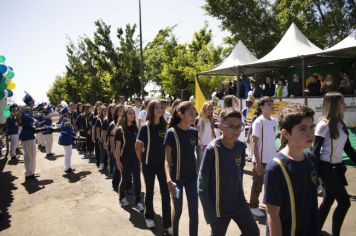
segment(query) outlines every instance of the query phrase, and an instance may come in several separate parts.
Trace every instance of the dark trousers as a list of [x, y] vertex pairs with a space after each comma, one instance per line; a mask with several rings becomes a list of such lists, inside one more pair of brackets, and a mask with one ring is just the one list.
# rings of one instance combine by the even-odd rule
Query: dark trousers
[[94, 150], [94, 143], [92, 141], [92, 136], [88, 134], [86, 136], [86, 145], [87, 149], [89, 152], [93, 152]]
[[97, 140], [95, 140], [95, 153], [96, 165], [99, 166], [100, 162], [100, 150], [99, 141]]
[[162, 213], [163, 225], [165, 229], [171, 227], [171, 209], [169, 192], [164, 169], [164, 165], [150, 165], [142, 164], [142, 170], [144, 178], [146, 188], [145, 203], [145, 219], [154, 219], [153, 198], [154, 190], [155, 176], [157, 176], [159, 183], [161, 195], [162, 203]]
[[141, 202], [141, 188], [140, 169], [140, 165], [139, 161], [136, 157], [136, 156], [132, 157], [124, 156], [120, 159], [122, 160], [123, 169], [121, 173], [121, 180], [119, 190], [119, 194], [120, 194], [119, 198], [120, 200], [124, 198], [125, 198], [125, 191], [127, 186], [126, 186], [128, 181], [131, 180], [131, 173], [132, 173], [134, 185], [134, 191], [136, 202], [137, 203]]
[[112, 181], [112, 185], [114, 188], [118, 188], [121, 178], [121, 174], [115, 163], [113, 170]]
[[[262, 188], [264, 179], [264, 175], [262, 174], [261, 176], [257, 174], [254, 167], [252, 171], [253, 173], [253, 182], [251, 190], [250, 199], [250, 207], [253, 208], [258, 208], [259, 206], [259, 196], [262, 191]], [[262, 164], [264, 169], [266, 166], [266, 164]], [[255, 167], [255, 164], [254, 165]]]
[[258, 236], [259, 234], [259, 229], [246, 202], [245, 203], [245, 204], [241, 206], [240, 211], [235, 215], [231, 217], [218, 217], [216, 223], [213, 225], [211, 225], [212, 231], [212, 236], [221, 236], [225, 235], [229, 224], [232, 218], [238, 226], [241, 232], [241, 235], [248, 236]]
[[173, 203], [174, 207], [172, 216], [173, 224], [173, 236], [178, 236], [179, 234], [179, 222], [181, 215], [182, 211], [183, 197], [183, 186], [185, 190], [188, 203], [189, 223], [189, 235], [192, 236], [197, 236], [198, 234], [198, 203], [197, 184], [197, 180], [198, 179], [194, 178], [189, 181], [184, 183], [185, 184], [176, 184], [180, 191], [180, 195], [179, 198], [173, 197]]
[[[344, 219], [351, 204], [349, 198], [348, 194], [346, 190], [343, 182], [345, 179], [345, 173], [343, 170], [337, 171], [341, 168], [337, 168], [329, 163], [321, 161], [319, 166], [320, 176], [323, 182], [325, 190], [324, 193], [323, 200], [319, 208], [320, 226], [322, 228], [325, 221], [332, 205], [335, 199], [338, 203], [333, 214], [332, 221], [332, 235], [336, 236], [340, 235], [341, 226], [342, 226]], [[342, 168], [341, 163], [340, 166]]]
[[108, 157], [107, 155], [107, 151], [104, 147], [103, 143], [101, 142], [99, 142], [100, 154], [100, 163], [105, 165], [106, 167], [107, 165], [107, 161]]
[[116, 165], [116, 161], [113, 155], [113, 153], [110, 147], [108, 151], [107, 151], [109, 158], [109, 170], [110, 172], [108, 173], [113, 174], [114, 172], [114, 168]]

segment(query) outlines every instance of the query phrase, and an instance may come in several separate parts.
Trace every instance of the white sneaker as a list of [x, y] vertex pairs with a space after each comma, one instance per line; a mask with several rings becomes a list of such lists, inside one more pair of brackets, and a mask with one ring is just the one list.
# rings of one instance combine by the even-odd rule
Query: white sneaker
[[263, 211], [262, 211], [258, 208], [250, 208], [251, 212], [252, 213], [254, 217], [264, 217], [265, 215]]
[[154, 221], [155, 220], [149, 219], [147, 219], [145, 220], [147, 228], [149, 228], [150, 229], [155, 227], [156, 225]]
[[136, 208], [138, 211], [143, 212], [144, 211], [144, 207], [142, 203], [138, 202], [140, 203], [137, 203]]
[[102, 163], [100, 163], [99, 167], [99, 171], [102, 171], [104, 168], [104, 164]]
[[128, 206], [129, 204], [129, 203], [126, 198], [127, 197], [124, 198], [120, 200], [119, 201], [120, 205], [123, 206]]

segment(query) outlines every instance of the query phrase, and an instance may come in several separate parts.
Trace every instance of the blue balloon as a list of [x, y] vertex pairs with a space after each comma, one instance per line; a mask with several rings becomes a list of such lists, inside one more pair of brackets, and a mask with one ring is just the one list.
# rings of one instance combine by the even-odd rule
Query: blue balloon
[[9, 69], [13, 71], [13, 68], [9, 66], [8, 65], [8, 69]]
[[4, 74], [7, 70], [7, 66], [2, 64], [0, 64], [0, 74]]
[[11, 90], [7, 90], [8, 92], [8, 97], [12, 97], [13, 96], [13, 92]]

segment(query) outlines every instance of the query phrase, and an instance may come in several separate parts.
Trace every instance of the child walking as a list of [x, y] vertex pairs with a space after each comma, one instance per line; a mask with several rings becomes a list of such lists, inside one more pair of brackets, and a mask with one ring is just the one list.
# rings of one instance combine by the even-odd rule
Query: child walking
[[72, 141], [75, 134], [72, 127], [71, 121], [69, 117], [69, 111], [67, 107], [65, 107], [59, 112], [62, 116], [62, 121], [60, 127], [60, 133], [59, 140], [58, 144], [63, 146], [65, 154], [64, 161], [64, 171], [67, 173], [75, 171], [75, 169], [71, 167], [72, 146]]
[[126, 106], [122, 113], [120, 117], [119, 124], [120, 125], [115, 134], [115, 139], [116, 147], [115, 151], [117, 166], [121, 173], [121, 180], [119, 188], [119, 201], [122, 206], [128, 206], [130, 202], [128, 202], [125, 194], [126, 186], [131, 179], [131, 173], [133, 177], [134, 187], [134, 191], [137, 211], [138, 210], [142, 212], [145, 208], [141, 202], [141, 189], [140, 168], [140, 164], [135, 152], [135, 146], [136, 138], [138, 130], [135, 119], [135, 113], [134, 109], [130, 106]]
[[318, 211], [317, 192], [318, 179], [317, 170], [317, 164], [314, 157], [311, 153], [304, 152], [304, 149], [311, 146], [314, 138], [313, 121], [314, 111], [308, 107], [300, 104], [292, 104], [281, 110], [279, 118], [279, 125], [281, 132], [281, 139], [284, 147], [276, 155], [266, 166], [264, 177], [264, 187], [265, 193], [263, 201], [267, 207], [267, 235], [320, 235]]
[[155, 177], [157, 176], [159, 182], [162, 202], [162, 214], [164, 231], [164, 235], [168, 235], [171, 225], [171, 217], [170, 219], [171, 209], [170, 200], [166, 177], [164, 169], [164, 163], [165, 159], [163, 142], [166, 133], [167, 125], [163, 115], [163, 109], [160, 100], [151, 100], [147, 107], [147, 121], [145, 125], [141, 126], [136, 142], [136, 154], [138, 158], [142, 163], [142, 170], [146, 186], [145, 205], [145, 216], [146, 226], [153, 229], [156, 225], [153, 218], [154, 218], [153, 200]]
[[220, 114], [220, 123], [219, 127], [222, 133], [221, 137], [217, 138], [209, 144], [204, 155], [199, 174], [198, 185], [199, 196], [203, 207], [205, 219], [211, 227], [211, 235], [225, 235], [230, 221], [233, 219], [240, 228], [242, 235], [259, 235], [259, 230], [246, 201], [243, 190], [240, 163], [242, 158], [245, 154], [246, 145], [242, 142], [237, 140], [244, 127], [241, 115], [238, 111], [232, 108], [224, 108]]
[[348, 131], [343, 119], [346, 107], [344, 102], [344, 98], [342, 94], [334, 92], [329, 92], [324, 96], [322, 118], [318, 123], [315, 130], [314, 153], [317, 158], [320, 159], [320, 164], [319, 173], [325, 189], [323, 199], [319, 209], [320, 219], [320, 228], [322, 228], [332, 205], [335, 200], [337, 201], [337, 206], [333, 214], [332, 221], [332, 235], [340, 235], [341, 228], [345, 217], [350, 206], [350, 199], [345, 187], [347, 183], [345, 176], [346, 168], [343, 162], [343, 151], [349, 156], [352, 161], [356, 163], [356, 154], [355, 150], [351, 145], [348, 135]]
[[183, 188], [185, 189], [188, 203], [189, 221], [189, 235], [194, 236], [198, 235], [198, 206], [197, 183], [197, 167], [198, 165], [195, 153], [198, 143], [198, 131], [194, 128], [190, 126], [194, 124], [196, 116], [196, 110], [191, 102], [184, 101], [180, 103], [174, 108], [172, 116], [169, 123], [167, 132], [164, 143], [165, 147], [165, 169], [167, 180], [169, 190], [172, 196], [174, 208], [172, 217], [173, 223], [173, 235], [179, 235], [179, 222], [182, 211], [183, 195]]

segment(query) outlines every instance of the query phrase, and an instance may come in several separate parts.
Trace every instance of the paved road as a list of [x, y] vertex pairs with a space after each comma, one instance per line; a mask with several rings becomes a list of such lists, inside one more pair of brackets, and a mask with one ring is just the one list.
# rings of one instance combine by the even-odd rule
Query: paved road
[[[46, 158], [44, 153], [38, 152], [37, 159], [37, 170], [41, 175], [38, 180], [25, 182], [23, 156], [18, 163], [0, 159], [0, 209], [3, 213], [0, 222], [0, 235], [34, 235], [38, 236], [45, 235], [109, 235], [116, 234], [128, 236], [133, 235], [161, 235], [162, 229], [159, 223], [157, 228], [151, 231], [145, 228], [143, 215], [131, 207], [121, 208], [118, 202], [118, 194], [111, 189], [111, 180], [97, 171], [96, 165], [75, 150], [72, 158], [73, 166], [77, 170], [72, 174], [64, 174], [63, 169], [63, 149], [57, 144], [58, 136], [54, 134], [54, 151], [57, 155], [51, 158]], [[356, 235], [356, 205], [353, 201], [342, 230], [342, 235]], [[348, 190], [350, 194], [356, 195], [356, 168], [349, 168], [347, 175], [349, 182]], [[186, 202], [184, 198], [184, 208], [181, 220], [180, 229], [181, 235], [188, 235], [188, 215]], [[199, 211], [199, 235], [209, 235], [210, 229], [204, 220], [201, 205]], [[252, 179], [250, 175], [251, 166], [248, 162], [244, 178], [245, 195], [248, 199]], [[156, 219], [160, 223], [161, 208], [158, 184], [157, 182], [155, 188], [154, 204], [157, 215]], [[239, 235], [238, 227], [231, 221], [227, 235]], [[258, 221], [261, 235], [265, 235], [265, 219]], [[331, 229], [331, 218], [329, 217], [324, 228], [328, 233]], [[143, 184], [142, 192], [146, 191]]]

